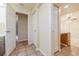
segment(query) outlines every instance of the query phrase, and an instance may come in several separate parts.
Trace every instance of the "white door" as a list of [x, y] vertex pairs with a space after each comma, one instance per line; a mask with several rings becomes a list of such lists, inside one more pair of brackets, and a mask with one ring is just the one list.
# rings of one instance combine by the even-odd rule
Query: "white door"
[[5, 55], [9, 55], [13, 50], [14, 48], [15, 50], [16, 44], [16, 13], [15, 12], [9, 4], [7, 4], [6, 7], [6, 30], [5, 43]]
[[35, 12], [32, 17], [32, 29], [33, 35], [32, 33], [33, 37], [33, 42], [37, 47], [38, 45], [38, 12]]
[[58, 51], [60, 47], [60, 43], [59, 36], [60, 36], [59, 31], [59, 8], [57, 6], [53, 5], [53, 33], [54, 45], [54, 52], [57, 52]]

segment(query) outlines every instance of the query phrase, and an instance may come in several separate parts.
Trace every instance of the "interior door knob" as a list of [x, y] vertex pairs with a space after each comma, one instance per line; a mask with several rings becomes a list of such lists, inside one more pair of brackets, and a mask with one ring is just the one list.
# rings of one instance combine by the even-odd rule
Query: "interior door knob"
[[6, 31], [6, 33], [12, 32], [10, 31]]

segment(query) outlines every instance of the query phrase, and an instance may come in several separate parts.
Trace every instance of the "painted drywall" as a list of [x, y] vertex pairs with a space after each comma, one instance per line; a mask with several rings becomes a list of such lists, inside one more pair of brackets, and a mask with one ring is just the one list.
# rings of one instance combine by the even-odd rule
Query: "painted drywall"
[[[69, 14], [61, 16], [61, 32], [70, 32], [71, 34], [71, 44], [72, 46], [79, 47], [79, 27], [78, 29], [79, 21], [79, 11], [71, 13], [69, 13]], [[68, 16], [68, 15], [72, 18], [75, 18], [78, 19], [70, 22], [68, 18], [67, 20]]]
[[23, 41], [28, 40], [28, 16], [23, 14], [17, 14], [18, 16], [18, 41]]
[[39, 42], [38, 37], [38, 11], [36, 11], [32, 16], [32, 36], [33, 42], [36, 46], [37, 48], [38, 46], [38, 40]]
[[67, 21], [68, 19], [67, 15], [64, 15], [60, 17], [61, 23], [61, 33], [62, 33], [70, 32], [70, 25], [69, 27], [70, 23]]
[[5, 6], [1, 6], [0, 4], [0, 35], [3, 36], [5, 35], [6, 24], [5, 15], [5, 10], [6, 10]]
[[45, 55], [51, 55], [51, 5], [47, 3], [43, 4], [42, 4], [38, 7], [31, 13], [33, 13], [32, 16], [32, 25], [33, 23], [32, 28], [32, 37], [34, 38], [38, 38], [36, 39], [31, 40], [35, 43], [37, 43], [38, 47], [39, 50]]
[[15, 49], [16, 45], [16, 14], [14, 10], [13, 10], [9, 4], [7, 4], [6, 9], [6, 31], [7, 31], [9, 32], [6, 32], [5, 41], [5, 55], [8, 55]]
[[72, 43], [71, 41], [72, 46], [74, 46], [79, 47], [79, 27], [78, 29], [79, 21], [79, 11], [77, 12], [72, 13], [72, 17], [75, 18], [77, 18], [77, 20], [74, 20], [74, 21], [70, 23], [70, 29], [71, 35], [71, 39]]
[[51, 12], [50, 14], [51, 8], [50, 10], [51, 6], [51, 5], [46, 3], [44, 4], [42, 4], [39, 9], [39, 47], [41, 50], [42, 51], [46, 54], [44, 55], [51, 55], [51, 40], [50, 36], [51, 38], [50, 28], [51, 24], [50, 26], [50, 19], [51, 21], [50, 16]]
[[[39, 42], [39, 40], [38, 39], [36, 39], [37, 36], [39, 36], [37, 34], [39, 32], [37, 27], [40, 27], [38, 26], [38, 22], [39, 20], [38, 20], [39, 9], [38, 9], [39, 4], [36, 4], [36, 6], [33, 8], [33, 10], [31, 11], [30, 17], [29, 17], [30, 19], [28, 20], [29, 27], [28, 27], [30, 29], [28, 35], [29, 35], [29, 44], [31, 44], [34, 43], [37, 46], [37, 45], [40, 45], [36, 42], [37, 41]], [[34, 29], [37, 30], [34, 32]], [[35, 33], [33, 34], [33, 33]], [[35, 36], [33, 37], [33, 36]], [[33, 25], [34, 24], [34, 25]], [[36, 34], [35, 34], [36, 33]], [[35, 39], [34, 39], [35, 38]]]

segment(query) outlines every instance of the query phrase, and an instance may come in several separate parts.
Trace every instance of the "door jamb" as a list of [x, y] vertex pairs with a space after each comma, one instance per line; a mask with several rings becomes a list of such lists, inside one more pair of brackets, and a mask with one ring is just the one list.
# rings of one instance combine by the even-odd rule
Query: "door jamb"
[[[58, 45], [59, 43], [58, 48], [60, 49], [56, 52], [54, 50], [54, 56], [55, 54], [56, 53], [58, 52], [61, 51], [60, 44], [60, 31], [61, 33], [60, 28], [60, 14], [59, 16], [60, 13], [58, 9], [58, 25], [57, 23], [58, 27], [58, 38], [59, 42]], [[53, 4], [53, 6], [57, 7], [59, 10], [59, 6], [57, 6], [57, 4]]]

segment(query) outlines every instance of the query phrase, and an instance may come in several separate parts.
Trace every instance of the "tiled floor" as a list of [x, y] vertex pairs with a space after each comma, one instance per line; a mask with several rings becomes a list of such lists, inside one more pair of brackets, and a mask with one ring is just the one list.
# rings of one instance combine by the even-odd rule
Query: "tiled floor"
[[79, 56], [79, 48], [77, 47], [66, 47], [62, 48], [61, 52], [56, 53], [55, 56]]
[[[10, 56], [44, 56], [39, 52], [41, 51], [36, 51], [36, 48], [33, 44], [29, 45], [28, 46], [27, 42], [20, 42], [22, 43], [17, 43], [17, 45], [16, 49], [12, 52]], [[63, 49], [59, 52], [54, 55], [56, 56], [79, 56], [79, 48], [75, 47], [63, 47], [65, 48], [61, 48]]]
[[19, 44], [18, 42], [16, 49], [12, 52], [10, 56], [44, 56], [39, 52], [41, 51], [36, 51], [36, 49], [34, 45], [33, 44], [29, 45], [28, 46], [27, 42], [20, 42]]

